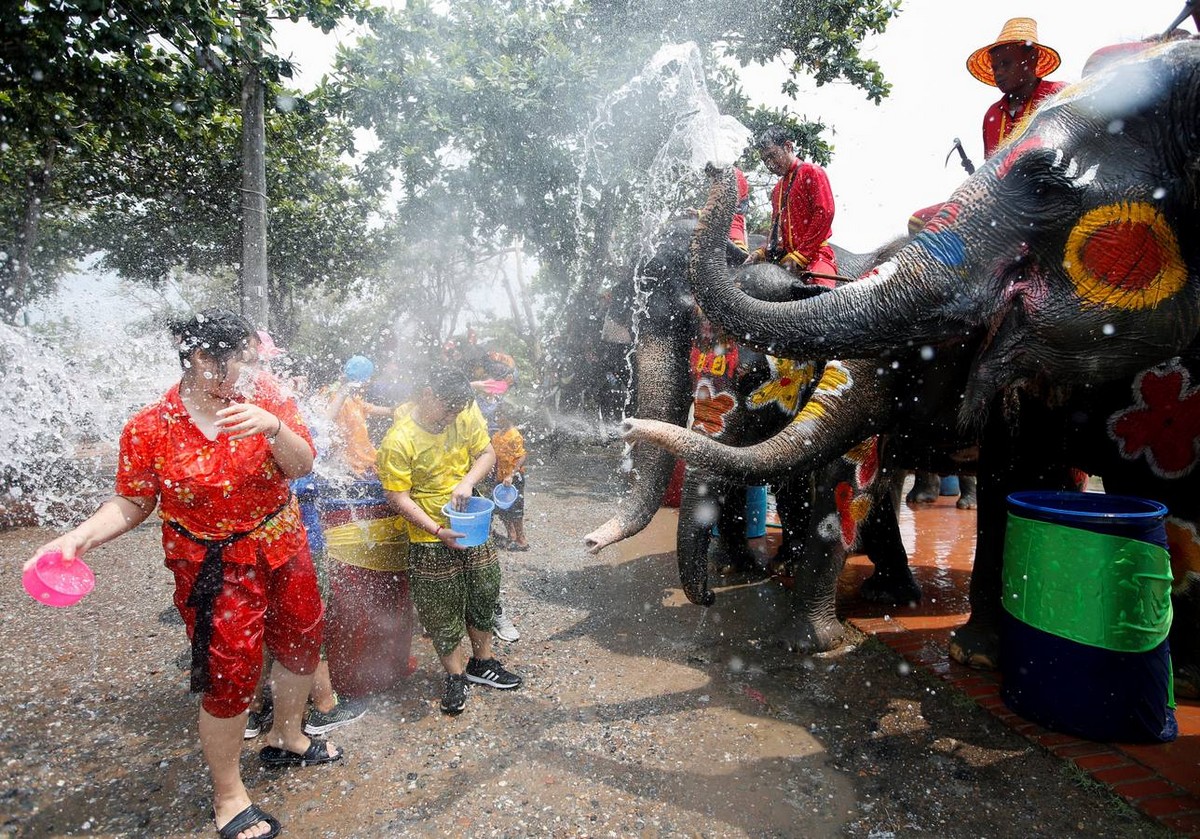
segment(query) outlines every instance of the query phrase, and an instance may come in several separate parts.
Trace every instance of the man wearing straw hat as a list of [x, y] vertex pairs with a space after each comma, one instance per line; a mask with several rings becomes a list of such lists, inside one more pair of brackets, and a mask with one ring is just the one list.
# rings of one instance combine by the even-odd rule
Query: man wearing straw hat
[[1065, 83], [1044, 80], [1062, 63], [1059, 54], [1053, 49], [1038, 42], [1037, 23], [1033, 18], [1019, 17], [1006, 21], [996, 41], [974, 51], [967, 60], [967, 70], [981, 82], [999, 88], [1004, 96], [987, 110], [983, 123], [984, 158], [991, 156], [1020, 121], [1035, 110], [1044, 99], [1066, 87]]

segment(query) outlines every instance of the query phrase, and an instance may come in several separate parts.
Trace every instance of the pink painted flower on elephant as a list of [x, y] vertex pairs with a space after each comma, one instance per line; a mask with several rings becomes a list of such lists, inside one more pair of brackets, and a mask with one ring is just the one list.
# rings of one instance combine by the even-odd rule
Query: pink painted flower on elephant
[[1191, 387], [1189, 372], [1175, 358], [1165, 363], [1144, 371], [1135, 378], [1132, 389], [1134, 400], [1133, 406], [1113, 414], [1108, 420], [1108, 435], [1118, 445], [1121, 456], [1129, 461], [1144, 456], [1148, 465], [1157, 476], [1169, 479], [1180, 478], [1192, 472], [1200, 455], [1200, 389]]

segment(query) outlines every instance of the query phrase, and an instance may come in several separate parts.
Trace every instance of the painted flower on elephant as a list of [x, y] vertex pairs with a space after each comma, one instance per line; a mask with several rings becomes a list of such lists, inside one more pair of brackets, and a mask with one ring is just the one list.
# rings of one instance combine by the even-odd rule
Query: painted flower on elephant
[[1130, 310], [1154, 308], [1183, 289], [1187, 280], [1187, 273], [1175, 233], [1170, 225], [1154, 205], [1143, 202], [1120, 202], [1096, 208], [1084, 214], [1069, 234], [1063, 261], [1064, 268], [1073, 281], [1079, 297], [1090, 303]]
[[793, 424], [819, 420], [826, 415], [829, 400], [838, 398], [853, 386], [853, 378], [847, 368], [841, 362], [831, 361], [826, 363], [820, 379], [815, 389], [803, 408], [792, 420]]
[[1200, 389], [1190, 387], [1190, 374], [1177, 358], [1139, 373], [1132, 383], [1133, 405], [1111, 415], [1107, 424], [1108, 436], [1117, 444], [1121, 456], [1127, 460], [1135, 460], [1142, 456], [1156, 476], [1174, 480], [1192, 472], [1200, 455]]
[[849, 550], [856, 541], [859, 525], [865, 520], [871, 509], [871, 499], [869, 495], [856, 493], [855, 487], [847, 482], [840, 482], [835, 489], [835, 500], [838, 517], [843, 548]]
[[725, 429], [726, 418], [736, 405], [736, 401], [733, 395], [727, 392], [717, 390], [710, 379], [702, 379], [698, 382], [694, 395], [694, 417], [692, 429], [700, 433], [710, 436], [717, 436]]
[[1173, 593], [1180, 594], [1186, 590], [1200, 578], [1200, 537], [1197, 533], [1195, 523], [1172, 516], [1168, 516], [1165, 525], [1173, 579]]
[[877, 438], [872, 437], [854, 447], [843, 456], [844, 460], [855, 465], [855, 478], [856, 486], [860, 489], [864, 489], [873, 483], [878, 474], [879, 464]]
[[816, 377], [817, 367], [812, 361], [799, 361], [783, 358], [775, 358], [768, 356], [767, 359], [771, 373], [770, 379], [750, 394], [747, 400], [748, 407], [752, 409], [760, 409], [769, 405], [776, 405], [789, 416], [795, 415], [806, 392]]

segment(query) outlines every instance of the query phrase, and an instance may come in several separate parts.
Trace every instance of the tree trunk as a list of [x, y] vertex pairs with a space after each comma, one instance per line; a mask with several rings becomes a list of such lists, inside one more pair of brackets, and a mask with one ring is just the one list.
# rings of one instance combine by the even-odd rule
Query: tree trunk
[[267, 329], [269, 325], [268, 273], [267, 262], [267, 213], [265, 163], [264, 86], [256, 63], [252, 60], [246, 67], [242, 93], [242, 245], [241, 298], [242, 314], [258, 328]]
[[0, 298], [0, 306], [7, 320], [14, 321], [17, 314], [28, 301], [32, 275], [32, 259], [39, 241], [39, 226], [44, 201], [49, 191], [58, 143], [53, 139], [49, 139], [40, 165], [28, 173], [25, 210], [21, 225], [13, 267], [7, 273], [12, 279]]

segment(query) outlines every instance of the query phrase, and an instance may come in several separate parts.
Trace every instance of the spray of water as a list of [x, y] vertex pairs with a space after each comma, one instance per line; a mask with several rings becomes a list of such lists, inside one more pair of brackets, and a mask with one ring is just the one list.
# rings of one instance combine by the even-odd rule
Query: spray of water
[[0, 379], [5, 397], [0, 404], [0, 525], [23, 524], [61, 525], [93, 510], [99, 500], [112, 492], [117, 443], [122, 426], [134, 410], [157, 397], [179, 377], [179, 366], [163, 324], [165, 312], [185, 306], [173, 286], [161, 292], [140, 289], [98, 273], [88, 264], [83, 273], [64, 279], [61, 292], [28, 310], [30, 326], [20, 328], [0, 324]]

